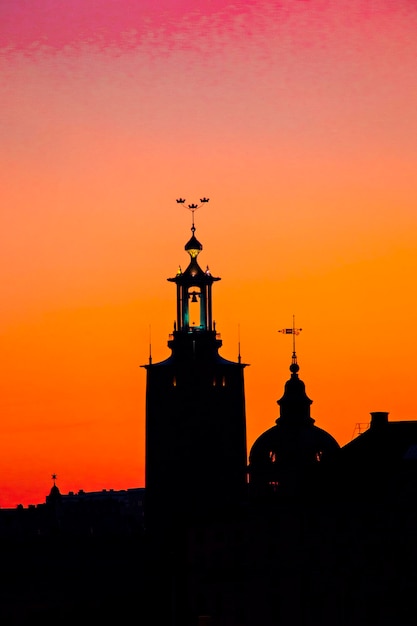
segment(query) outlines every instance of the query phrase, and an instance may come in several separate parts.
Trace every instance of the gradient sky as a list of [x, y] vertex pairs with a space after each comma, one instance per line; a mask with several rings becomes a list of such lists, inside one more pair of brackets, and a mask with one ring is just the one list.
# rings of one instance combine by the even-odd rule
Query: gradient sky
[[211, 202], [196, 212], [197, 236], [204, 246], [200, 262], [222, 279], [214, 288], [214, 316], [223, 340], [222, 356], [237, 359], [239, 340], [246, 379], [248, 448], [262, 431], [274, 424], [291, 360], [291, 338], [276, 331], [293, 323], [303, 329], [296, 341], [301, 377], [313, 402], [311, 416], [343, 445], [353, 438], [356, 423], [368, 423], [370, 411], [389, 411], [391, 420], [416, 419], [417, 298], [415, 288], [417, 265], [417, 6], [414, 0], [250, 0], [229, 2], [222, 0], [3, 0], [0, 5], [0, 201], [0, 274], [2, 298], [0, 313], [0, 507], [43, 502], [56, 472], [61, 492], [144, 486], [145, 369], [151, 342], [153, 362], [168, 357], [167, 341], [175, 315], [175, 288], [165, 280], [188, 262], [184, 246], [190, 235], [191, 214], [174, 202], [179, 195], [194, 203], [205, 194]]

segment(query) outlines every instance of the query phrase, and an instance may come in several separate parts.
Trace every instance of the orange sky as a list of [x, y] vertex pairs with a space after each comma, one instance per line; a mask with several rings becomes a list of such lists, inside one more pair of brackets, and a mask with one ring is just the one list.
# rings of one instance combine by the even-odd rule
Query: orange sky
[[145, 373], [151, 339], [154, 362], [168, 356], [167, 340], [175, 318], [175, 288], [166, 281], [188, 258], [183, 248], [190, 235], [191, 215], [174, 201], [179, 195], [194, 203], [205, 194], [211, 202], [196, 212], [197, 235], [204, 247], [199, 260], [223, 279], [214, 286], [214, 316], [223, 340], [222, 356], [236, 360], [240, 336], [242, 360], [251, 364], [246, 370], [248, 445], [279, 416], [276, 402], [289, 375], [292, 340], [276, 331], [293, 323], [303, 329], [296, 342], [301, 375], [312, 403], [312, 416], [343, 445], [352, 438], [356, 423], [369, 421], [369, 411], [388, 410], [392, 420], [417, 419], [415, 360], [417, 351], [415, 278], [417, 267], [417, 187], [416, 183], [417, 107], [417, 7], [412, 0], [271, 1], [231, 2], [100, 0], [61, 2], [54, 0], [7, 0], [0, 5], [0, 77], [2, 84], [0, 127], [0, 275], [2, 291], [0, 318], [0, 507], [43, 502], [56, 472], [61, 492], [143, 486]]

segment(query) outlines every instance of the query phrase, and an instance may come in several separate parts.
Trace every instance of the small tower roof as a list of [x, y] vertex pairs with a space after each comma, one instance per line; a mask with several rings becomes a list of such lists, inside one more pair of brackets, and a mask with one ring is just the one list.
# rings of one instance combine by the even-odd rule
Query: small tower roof
[[192, 236], [186, 244], [185, 246], [185, 250], [190, 254], [191, 258], [196, 258], [197, 256], [203, 248], [202, 244], [199, 242], [195, 236], [195, 232], [196, 228], [195, 229], [194, 223], [191, 229], [192, 231]]
[[51, 477], [53, 481], [53, 485], [48, 496], [46, 497], [46, 501], [50, 503], [55, 502], [61, 499], [61, 494], [56, 482], [57, 475], [54, 472]]
[[185, 245], [184, 248], [190, 256], [190, 262], [187, 268], [183, 272], [179, 266], [179, 268], [175, 277], [169, 278], [166, 280], [180, 284], [209, 284], [221, 280], [220, 277], [213, 277], [208, 267], [204, 270], [199, 266], [197, 257], [203, 249], [203, 245], [198, 240], [195, 235], [196, 228], [193, 220], [191, 228], [192, 236]]
[[290, 364], [291, 377], [285, 384], [283, 396], [277, 402], [280, 408], [280, 416], [276, 421], [276, 423], [283, 421], [287, 422], [287, 420], [297, 424], [302, 423], [314, 423], [314, 419], [310, 415], [310, 408], [312, 401], [306, 394], [304, 382], [298, 378], [299, 366], [297, 362], [297, 358], [294, 351], [291, 366]]
[[305, 390], [305, 385], [303, 381], [299, 379], [298, 374], [300, 368], [297, 359], [295, 343], [295, 338], [302, 329], [295, 327], [295, 316], [293, 316], [293, 327], [277, 331], [286, 334], [291, 334], [293, 342], [292, 360], [290, 365], [291, 377], [285, 384], [283, 396], [277, 402], [280, 408], [280, 416], [276, 421], [277, 424], [282, 421], [294, 424], [311, 424], [315, 422], [310, 416], [310, 406], [313, 402], [308, 397]]

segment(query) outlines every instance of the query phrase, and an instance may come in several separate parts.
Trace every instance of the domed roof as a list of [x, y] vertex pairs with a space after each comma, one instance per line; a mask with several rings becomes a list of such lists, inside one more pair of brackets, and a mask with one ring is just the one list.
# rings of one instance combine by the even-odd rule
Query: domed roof
[[251, 466], [258, 463], [272, 463], [281, 466], [290, 466], [294, 467], [318, 462], [326, 459], [339, 449], [339, 444], [329, 433], [311, 423], [302, 425], [293, 425], [277, 420], [277, 424], [260, 435], [253, 445], [250, 452], [250, 462]]
[[291, 377], [286, 383], [283, 396], [277, 402], [280, 407], [280, 416], [276, 421], [276, 425], [261, 434], [252, 446], [249, 457], [249, 466], [250, 482], [263, 487], [283, 485], [294, 485], [297, 478], [307, 473], [308, 469], [320, 462], [326, 460], [336, 453], [340, 447], [336, 440], [328, 433], [322, 429], [314, 425], [314, 420], [310, 415], [310, 406], [312, 402], [306, 394], [304, 382], [299, 379], [298, 375], [299, 367], [294, 352], [292, 363], [290, 367]]
[[191, 228], [192, 236], [185, 245], [184, 248], [190, 256], [190, 262], [187, 268], [183, 272], [179, 266], [179, 268], [175, 277], [166, 279], [169, 281], [179, 284], [190, 284], [195, 285], [200, 284], [210, 284], [221, 279], [221, 278], [212, 276], [208, 266], [205, 271], [199, 266], [197, 257], [203, 249], [203, 245], [198, 240], [195, 235], [196, 229], [194, 223]]
[[49, 497], [52, 498], [60, 497], [61, 495], [59, 488], [55, 485], [54, 484], [50, 491]]
[[53, 484], [53, 485], [48, 496], [46, 497], [46, 501], [48, 502], [52, 502], [60, 500], [62, 497], [61, 493], [55, 481], [56, 481], [56, 474], [52, 474]]
[[197, 256], [199, 253], [203, 248], [202, 244], [198, 241], [194, 234], [195, 229], [194, 227], [192, 236], [186, 244], [185, 246], [185, 250], [193, 257]]

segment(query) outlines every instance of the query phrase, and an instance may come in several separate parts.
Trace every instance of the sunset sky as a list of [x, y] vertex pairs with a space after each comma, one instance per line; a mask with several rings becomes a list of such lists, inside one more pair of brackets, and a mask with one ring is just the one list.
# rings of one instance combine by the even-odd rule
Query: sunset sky
[[283, 0], [2, 0], [0, 7], [0, 267], [2, 302], [0, 313], [0, 507], [44, 502], [55, 472], [61, 492], [144, 486], [145, 386], [150, 344], [154, 363], [170, 355], [167, 344], [175, 316], [175, 286], [165, 280], [188, 263], [184, 246], [190, 235], [191, 213], [174, 201], [181, 195], [191, 203], [206, 195], [211, 201], [195, 212], [197, 236], [204, 246], [199, 262], [222, 280], [213, 287], [214, 318], [223, 341], [222, 356], [236, 361], [239, 345], [245, 369], [248, 451], [256, 436], [274, 424], [291, 360], [292, 338], [276, 332], [296, 321], [298, 360], [316, 425], [329, 431], [342, 446], [354, 437], [356, 423], [368, 423], [370, 411], [389, 411], [391, 420], [417, 419], [417, 3], [413, 0]]

